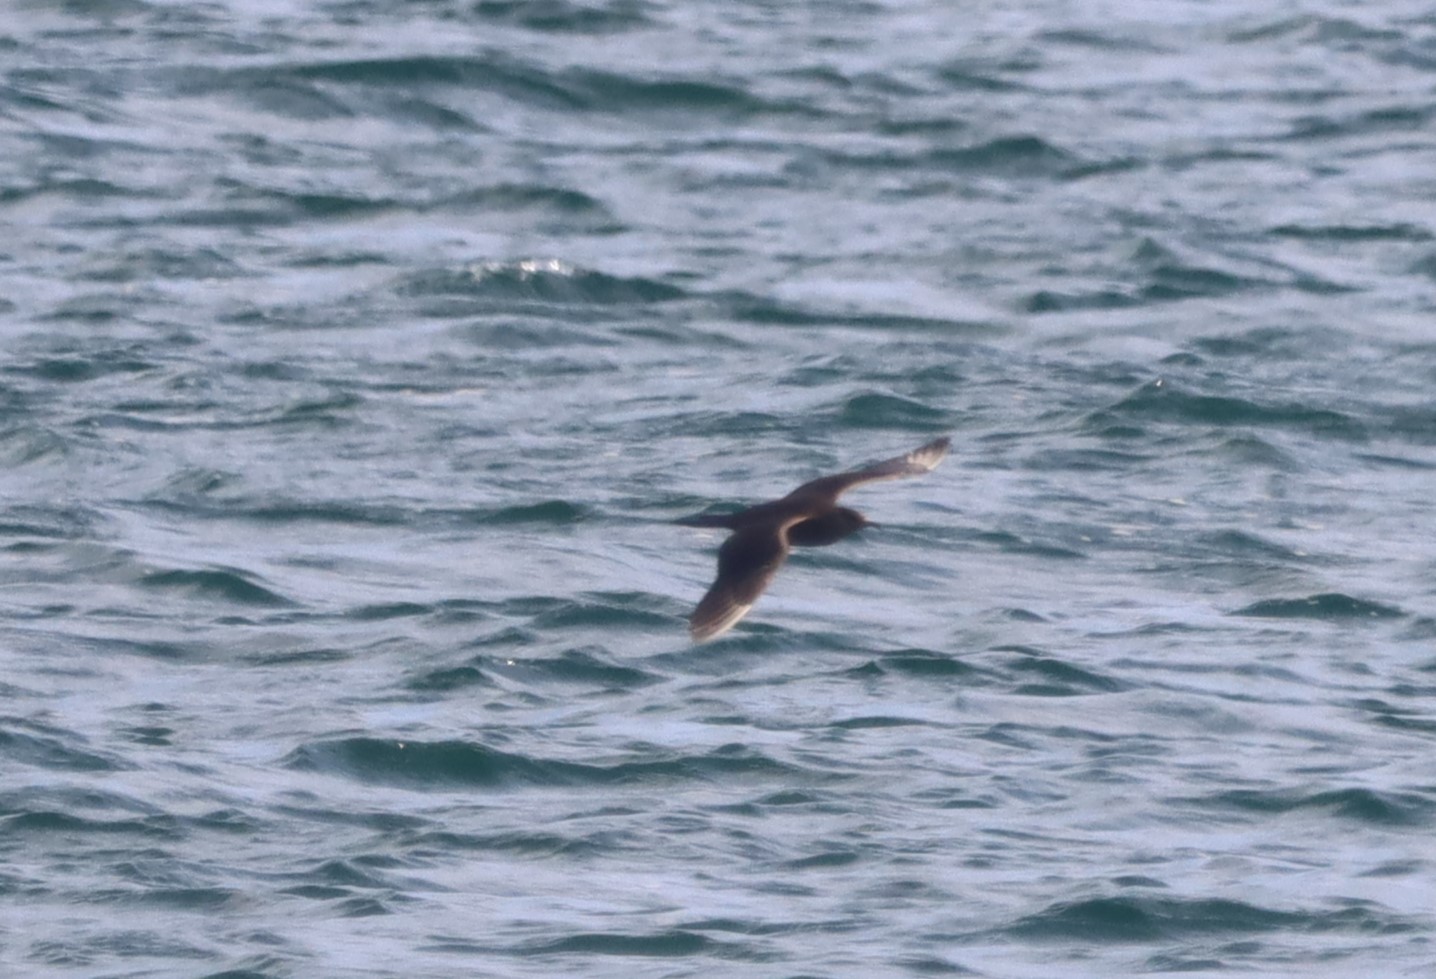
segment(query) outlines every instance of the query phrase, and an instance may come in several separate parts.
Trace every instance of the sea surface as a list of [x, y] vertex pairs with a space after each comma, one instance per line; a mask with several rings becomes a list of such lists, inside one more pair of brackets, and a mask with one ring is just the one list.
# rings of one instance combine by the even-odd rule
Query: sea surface
[[[213, 0], [14, 0], [0, 18], [0, 975], [8, 977], [992, 977], [1436, 976], [1436, 18], [1429, 3], [636, 0]], [[695, 648], [685, 619], [712, 579], [721, 533], [673, 525], [674, 518], [779, 496], [807, 479], [897, 455], [946, 433], [955, 450], [936, 472], [846, 496], [878, 524], [833, 547], [799, 551], [733, 633]]]

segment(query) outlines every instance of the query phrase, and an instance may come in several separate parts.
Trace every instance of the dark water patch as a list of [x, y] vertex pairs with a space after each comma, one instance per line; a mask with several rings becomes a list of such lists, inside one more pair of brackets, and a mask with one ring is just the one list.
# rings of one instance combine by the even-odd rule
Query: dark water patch
[[[1117, 472], [1130, 471], [1151, 460], [1153, 456], [1149, 454], [1106, 448], [1076, 448], [1072, 449], [1046, 449], [1035, 455], [1029, 465], [1033, 470], [1079, 471], [1097, 472], [1102, 471]], [[1099, 433], [1105, 438], [1111, 438], [1111, 428]]]
[[616, 664], [610, 661], [606, 652], [598, 647], [568, 649], [556, 658], [529, 658], [488, 664], [487, 673], [491, 675], [501, 674], [507, 678], [527, 680], [531, 682], [579, 684], [617, 690], [637, 689], [660, 681], [661, 677], [646, 671]]
[[854, 717], [832, 722], [831, 727], [838, 730], [860, 730], [918, 726], [925, 726], [932, 723], [926, 720], [890, 715], [865, 715], [867, 716]]
[[649, 597], [612, 598], [598, 593], [589, 593], [588, 600], [560, 600], [554, 607], [536, 614], [530, 625], [537, 629], [563, 629], [598, 628], [618, 630], [645, 629], [671, 629], [674, 625], [674, 617], [668, 613], [647, 608], [651, 601]]
[[117, 289], [98, 291], [70, 297], [37, 317], [38, 322], [100, 327], [119, 321], [128, 321], [142, 314], [142, 310], [164, 305], [164, 300], [155, 290], [130, 284]]
[[229, 504], [212, 514], [216, 516], [236, 515], [248, 520], [277, 524], [312, 522], [375, 526], [383, 527], [409, 524], [414, 518], [413, 510], [400, 506], [334, 500], [330, 501], [279, 501], [246, 505]]
[[1031, 730], [1026, 726], [1003, 722], [991, 725], [976, 734], [977, 738], [1003, 747], [1017, 749], [1023, 751], [1032, 751], [1037, 749], [1036, 743], [1030, 736]]
[[0, 460], [6, 468], [14, 469], [49, 460], [62, 460], [70, 455], [72, 443], [52, 430], [32, 425], [25, 424], [12, 427], [0, 432]]
[[1422, 734], [1436, 734], [1436, 718], [1431, 715], [1430, 711], [1420, 708], [1407, 708], [1398, 706], [1376, 698], [1367, 698], [1354, 702], [1354, 707], [1371, 715], [1372, 722], [1391, 729]]
[[1054, 45], [1088, 48], [1103, 52], [1113, 52], [1157, 54], [1169, 54], [1171, 50], [1132, 32], [1123, 31], [1119, 25], [1106, 25], [1101, 31], [1078, 28], [1062, 28], [1042, 30], [1036, 36], [1039, 41], [1050, 42]]
[[1303, 467], [1296, 457], [1257, 435], [1244, 433], [1227, 438], [1216, 447], [1213, 454], [1240, 466], [1269, 468], [1283, 472], [1297, 472]]
[[882, 670], [915, 677], [972, 677], [983, 673], [980, 669], [946, 654], [922, 649], [905, 649], [886, 654], [876, 661]]
[[995, 546], [1005, 553], [1029, 555], [1038, 557], [1068, 560], [1073, 559], [1084, 559], [1088, 556], [1083, 552], [1059, 544], [1033, 541], [1020, 535], [1004, 531], [981, 532], [974, 537], [979, 542]]
[[476, 57], [426, 56], [340, 60], [287, 68], [272, 77], [403, 92], [408, 100], [427, 88], [444, 87], [487, 92], [542, 109], [622, 115], [629, 113], [682, 113], [698, 119], [769, 112], [812, 114], [813, 110], [800, 104], [786, 105], [758, 97], [737, 82], [726, 83], [707, 77], [699, 79], [678, 75], [651, 77], [579, 67], [550, 70], [501, 53]]
[[1390, 138], [1394, 134], [1414, 132], [1426, 129], [1435, 110], [1424, 102], [1419, 105], [1393, 105], [1349, 113], [1302, 116], [1294, 121], [1282, 138], [1289, 141], [1338, 140], [1367, 136], [1382, 136]]
[[281, 70], [263, 69], [245, 72], [251, 78], [259, 77], [270, 83], [286, 79], [307, 84], [320, 83], [399, 90], [408, 97], [430, 86], [452, 86], [464, 89], [487, 91], [532, 105], [571, 111], [585, 108], [581, 99], [559, 80], [557, 75], [501, 55], [489, 57], [465, 57], [425, 56], [339, 60], [287, 67]]
[[709, 411], [678, 413], [666, 421], [667, 433], [680, 437], [705, 437], [721, 440], [721, 445], [713, 450], [713, 455], [731, 456], [734, 437], [739, 434], [747, 438], [763, 435], [791, 435], [798, 427], [790, 417], [759, 411], [735, 409], [730, 411]]
[[1296, 931], [1367, 930], [1343, 912], [1288, 912], [1264, 908], [1241, 901], [1215, 899], [1193, 900], [1155, 898], [1113, 897], [1059, 903], [1013, 924], [1003, 933], [1024, 940], [1049, 941], [1084, 941], [1099, 945], [1108, 942], [1150, 942], [1188, 939], [1194, 936], [1214, 936]]
[[799, 101], [786, 103], [758, 97], [736, 80], [725, 83], [706, 77], [701, 80], [683, 77], [649, 78], [598, 70], [571, 70], [563, 77], [568, 89], [590, 109], [607, 113], [655, 113], [683, 114], [682, 125], [688, 126], [715, 116], [732, 117], [768, 113], [807, 116], [819, 115], [817, 108]]
[[104, 813], [124, 813], [136, 818], [164, 815], [163, 811], [151, 804], [121, 793], [105, 791], [77, 783], [51, 786], [30, 786], [0, 794], [0, 816], [16, 816], [36, 812], [53, 812], [74, 815], [91, 812]]
[[1176, 953], [1161, 953], [1145, 959], [1145, 967], [1155, 973], [1214, 973], [1228, 970], [1227, 964], [1220, 958], [1207, 958]]
[[1409, 268], [1410, 274], [1422, 276], [1429, 279], [1436, 280], [1436, 254], [1430, 254], [1411, 263]]
[[1229, 613], [1234, 616], [1328, 620], [1391, 619], [1405, 617], [1407, 613], [1398, 608], [1378, 602], [1360, 599], [1340, 593], [1322, 593], [1302, 598], [1262, 600]]
[[37, 835], [46, 834], [59, 834], [76, 839], [86, 836], [126, 835], [151, 839], [176, 840], [184, 836], [178, 821], [173, 817], [161, 815], [113, 820], [92, 819], [64, 812], [44, 810], [32, 810], [0, 819], [0, 824], [9, 833]]
[[127, 250], [92, 266], [81, 277], [82, 281], [125, 283], [158, 279], [180, 281], [232, 279], [246, 274], [239, 265], [213, 249], [182, 250], [157, 247], [148, 247]]
[[1018, 177], [1060, 176], [1066, 171], [1078, 168], [1082, 163], [1078, 157], [1037, 136], [1020, 135], [1000, 138], [971, 146], [932, 151], [925, 162], [936, 169], [966, 171], [990, 171], [1005, 178]]
[[1224, 30], [1223, 36], [1234, 44], [1262, 43], [1285, 38], [1295, 38], [1345, 51], [1359, 49], [1360, 45], [1353, 46], [1353, 42], [1383, 40], [1401, 40], [1401, 32], [1374, 28], [1342, 17], [1328, 17], [1315, 14], [1296, 14], [1261, 21], [1251, 26], [1245, 25]]
[[764, 756], [735, 745], [717, 749], [704, 755], [670, 757], [662, 760], [596, 765], [531, 757], [460, 741], [410, 742], [365, 738], [349, 738], [303, 744], [283, 760], [289, 769], [335, 775], [360, 781], [416, 789], [489, 788], [632, 785], [672, 781], [730, 781], [735, 778], [792, 776], [794, 771]]
[[348, 888], [330, 886], [305, 884], [280, 889], [278, 893], [318, 901], [330, 901], [349, 897], [352, 893]]
[[596, 856], [617, 849], [598, 838], [601, 834], [585, 838], [569, 837], [557, 833], [534, 830], [485, 833], [469, 833], [442, 831], [422, 833], [404, 841], [406, 852], [412, 855], [431, 855], [434, 859], [449, 860], [456, 853], [476, 852], [483, 853], [502, 853], [533, 857], [567, 856], [577, 858]]
[[[494, 631], [478, 637], [466, 644], [466, 648], [476, 648], [480, 649], [497, 647], [508, 650], [537, 645], [543, 639], [538, 633], [516, 626], [504, 626]], [[441, 603], [445, 610], [439, 620], [446, 623], [466, 623], [489, 618], [465, 607], [451, 610], [447, 608], [448, 603]]]
[[867, 393], [851, 397], [843, 403], [839, 416], [841, 424], [852, 427], [873, 428], [891, 428], [912, 431], [929, 431], [946, 430], [950, 425], [948, 414], [942, 410], [912, 399], [890, 394]]
[[298, 646], [300, 647], [261, 651], [244, 655], [242, 661], [250, 664], [262, 666], [289, 666], [301, 664], [315, 664], [342, 663], [354, 657], [355, 653], [350, 649], [328, 646]]
[[1122, 875], [1110, 879], [1113, 884], [1120, 887], [1128, 887], [1162, 889], [1166, 889], [1168, 885], [1158, 879], [1142, 875]]
[[119, 729], [117, 733], [122, 737], [136, 744], [148, 747], [168, 747], [173, 746], [173, 738], [176, 733], [174, 729], [159, 725], [143, 725], [123, 728]]
[[195, 598], [256, 607], [286, 607], [296, 605], [291, 600], [257, 583], [249, 572], [233, 568], [216, 568], [205, 570], [176, 570], [148, 573], [139, 580], [140, 587], [157, 591], [176, 592]]
[[408, 206], [392, 199], [349, 193], [331, 192], [321, 193], [272, 192], [266, 195], [283, 208], [291, 220], [340, 220], [359, 219], [397, 209], [408, 210]]
[[165, 911], [210, 913], [244, 906], [246, 896], [240, 891], [218, 887], [154, 887], [135, 888], [104, 888], [87, 892], [84, 899], [88, 902], [123, 906], [156, 908]]
[[484, 787], [567, 784], [583, 780], [589, 767], [540, 761], [464, 742], [405, 742], [365, 738], [353, 738], [303, 744], [283, 760], [289, 769], [350, 777], [359, 781], [406, 786], [419, 789], [457, 786]]
[[180, 824], [190, 829], [208, 832], [230, 833], [240, 836], [249, 836], [260, 830], [262, 826], [260, 822], [244, 812], [233, 809], [218, 809], [193, 817], [180, 818]]
[[651, 25], [652, 21], [648, 14], [649, 6], [636, 0], [615, 0], [597, 5], [572, 2], [568, 0], [481, 0], [472, 8], [475, 15], [483, 19], [543, 32], [594, 34], [602, 34], [631, 31]]
[[1268, 234], [1305, 240], [1327, 241], [1335, 243], [1355, 243], [1373, 241], [1426, 242], [1436, 236], [1431, 231], [1416, 225], [1398, 222], [1389, 224], [1345, 224], [1323, 225], [1284, 224], [1268, 229]]
[[748, 803], [742, 805], [752, 813], [762, 808], [788, 808], [797, 807], [810, 808], [815, 811], [832, 812], [846, 811], [843, 807], [834, 805], [834, 798], [831, 794], [804, 790], [783, 789], [777, 792], [768, 793]]
[[923, 954], [921, 955], [903, 955], [895, 960], [895, 964], [906, 972], [921, 976], [981, 976], [983, 973], [972, 970], [944, 958], [934, 955]]
[[112, 199], [131, 200], [155, 195], [147, 194], [142, 188], [122, 185], [105, 180], [91, 177], [65, 177], [54, 175], [36, 175], [34, 181], [24, 186], [12, 186], [0, 188], [0, 204], [14, 204], [51, 196], [70, 198], [77, 202], [101, 203]]
[[1305, 811], [1319, 812], [1371, 826], [1388, 827], [1426, 827], [1436, 822], [1436, 797], [1414, 793], [1383, 792], [1364, 788], [1349, 788], [1310, 793], [1272, 790], [1231, 790], [1206, 797], [1176, 800], [1205, 807], [1261, 816], [1280, 815]]
[[617, 221], [606, 206], [592, 196], [574, 189], [537, 184], [516, 183], [492, 185], [463, 192], [446, 198], [438, 205], [447, 213], [465, 207], [473, 207], [488, 213], [537, 211], [548, 212], [561, 217], [597, 220], [609, 225], [609, 230], [620, 230]]
[[305, 881], [310, 886], [319, 886], [344, 889], [346, 894], [350, 888], [373, 889], [386, 889], [392, 886], [389, 881], [355, 859], [331, 859], [320, 862], [315, 866], [294, 876]]
[[798, 871], [844, 867], [857, 863], [861, 856], [853, 850], [835, 850], [787, 861], [782, 865], [783, 869]]
[[1410, 444], [1421, 445], [1436, 445], [1436, 406], [1427, 405], [1397, 407], [1387, 411], [1382, 428], [1385, 432]]
[[[347, 918], [361, 918], [386, 915], [397, 913], [389, 904], [375, 898], [366, 896], [350, 898], [340, 902], [337, 910], [340, 917]], [[390, 894], [386, 899], [390, 902], [395, 902], [399, 900], [398, 896]]]
[[[187, 72], [183, 84], [194, 93], [222, 94], [226, 97], [241, 99], [262, 112], [284, 118], [312, 122], [353, 118], [358, 110], [344, 97], [344, 93], [332, 91], [314, 81], [294, 74], [286, 69], [255, 68], [224, 73], [212, 72]], [[254, 140], [262, 145], [262, 149], [251, 145], [245, 155], [255, 162], [273, 164], [276, 155], [265, 140]]]
[[1265, 326], [1239, 332], [1218, 334], [1192, 339], [1192, 346], [1204, 356], [1210, 358], [1253, 360], [1303, 359], [1309, 356], [1315, 343], [1338, 350], [1349, 346], [1349, 338], [1340, 332], [1329, 330], [1297, 330], [1281, 327]]
[[116, 374], [138, 374], [153, 370], [157, 367], [156, 363], [134, 357], [123, 351], [115, 350], [96, 350], [93, 356], [79, 357], [50, 357], [27, 363], [15, 364], [5, 369], [8, 374], [31, 377], [44, 381], [63, 383], [86, 382]]
[[527, 956], [564, 955], [609, 955], [625, 957], [683, 957], [701, 954], [705, 955], [722, 954], [725, 950], [724, 945], [695, 932], [676, 929], [647, 935], [607, 933], [578, 933], [561, 938], [526, 946], [518, 953]]
[[1118, 310], [1142, 304], [1142, 297], [1138, 294], [1111, 287], [1097, 289], [1065, 292], [1049, 289], [1042, 289], [1032, 293], [1022, 302], [1022, 309], [1029, 313], [1039, 314], [1098, 310]]
[[[510, 598], [496, 603], [488, 602], [481, 605], [487, 610], [508, 616], [528, 618], [562, 610], [571, 603], [571, 600], [548, 595], [529, 595]], [[474, 604], [478, 604], [478, 600], [469, 600]]]
[[1147, 158], [1132, 156], [1114, 156], [1110, 158], [1076, 163], [1062, 170], [1058, 175], [1059, 179], [1071, 182], [1097, 177], [1113, 176], [1144, 169], [1151, 165]]
[[185, 467], [167, 478], [163, 488], [147, 497], [152, 501], [169, 501], [173, 502], [200, 501], [212, 498], [223, 491], [234, 488], [242, 482], [243, 477], [237, 473], [202, 467]]
[[351, 827], [386, 836], [405, 834], [422, 830], [432, 825], [430, 820], [377, 807], [371, 808], [334, 808], [331, 798], [313, 791], [298, 790], [285, 793], [290, 801], [273, 806], [273, 811], [277, 816], [291, 817], [302, 822], [341, 827]]
[[1140, 272], [1141, 280], [1130, 286], [1112, 286], [1067, 292], [1045, 289], [1031, 294], [1023, 304], [1026, 311], [1035, 314], [1098, 310], [1113, 310], [1200, 298], [1219, 298], [1274, 284], [1267, 281], [1213, 269], [1171, 262], [1154, 264]]
[[[895, 333], [917, 332], [939, 334], [949, 341], [952, 336], [969, 336], [979, 333], [1002, 333], [1005, 329], [988, 322], [897, 314], [880, 309], [864, 310], [814, 308], [803, 304], [779, 300], [770, 296], [731, 291], [713, 294], [707, 298], [718, 306], [721, 312], [736, 321], [764, 326], [809, 327], [881, 331]], [[864, 363], [863, 371], [871, 370], [873, 365]]]
[[652, 279], [616, 276], [568, 265], [556, 260], [532, 260], [508, 263], [489, 263], [458, 269], [429, 270], [410, 274], [395, 286], [399, 295], [420, 300], [461, 300], [460, 304], [444, 306], [440, 311], [452, 316], [466, 316], [490, 311], [533, 308], [618, 307], [628, 308], [682, 299], [686, 294], [682, 289]]
[[1122, 417], [1189, 425], [1275, 427], [1295, 428], [1346, 439], [1362, 439], [1366, 434], [1362, 425], [1348, 415], [1328, 409], [1296, 402], [1268, 404], [1236, 396], [1201, 395], [1188, 392], [1167, 381], [1159, 379], [1146, 384], [1105, 410]]
[[1366, 871], [1361, 872], [1358, 876], [1364, 878], [1384, 878], [1417, 877], [1425, 873], [1428, 868], [1426, 861], [1417, 859], [1408, 860], [1404, 859], [1384, 862]]
[[1046, 741], [1065, 742], [1108, 746], [1122, 743], [1123, 739], [1096, 731], [1066, 726], [1043, 726], [1010, 722], [999, 722], [989, 726], [977, 735], [982, 739], [1008, 747], [1018, 748], [1026, 751], [1041, 750], [1041, 743]]
[[840, 381], [847, 382], [856, 377], [919, 391], [929, 391], [935, 396], [944, 396], [955, 387], [960, 387], [971, 381], [960, 364], [943, 362], [920, 366], [906, 365], [900, 369], [891, 369], [864, 359], [860, 354], [842, 353], [833, 355], [810, 356], [783, 375], [780, 383], [785, 386], [824, 387]]
[[[1405, 641], [1425, 641], [1436, 640], [1436, 617], [1422, 616], [1415, 616], [1406, 625], [1399, 637]], [[1436, 670], [1436, 661], [1422, 663], [1417, 669], [1425, 671], [1431, 671]]]
[[1352, 458], [1358, 461], [1381, 467], [1417, 471], [1429, 471], [1436, 468], [1436, 462], [1413, 458], [1374, 453], [1353, 453]]
[[68, 933], [64, 939], [34, 941], [29, 946], [25, 958], [36, 963], [70, 971], [84, 969], [86, 975], [135, 975], [141, 971], [115, 971], [111, 968], [100, 971], [100, 962], [113, 964], [115, 960], [128, 961], [148, 959], [187, 964], [181, 971], [189, 975], [195, 961], [214, 959], [213, 950], [150, 931], [120, 928], [107, 928], [101, 935], [85, 935], [82, 928], [76, 933]]
[[1200, 534], [1188, 546], [1189, 551], [1214, 553], [1240, 560], [1262, 559], [1279, 561], [1285, 563], [1304, 563], [1311, 560], [1306, 556], [1247, 531], [1231, 529]]
[[[951, 91], [1008, 92], [1025, 90], [1026, 86], [1004, 76], [1010, 72], [1009, 67], [981, 57], [969, 57], [963, 56], [944, 61], [933, 74]], [[951, 119], [945, 117], [938, 122], [946, 122], [949, 127], [954, 123]]]
[[580, 522], [588, 516], [588, 511], [582, 506], [560, 499], [555, 499], [529, 504], [525, 504], [475, 511], [472, 517], [474, 523], [496, 525], [534, 523], [539, 524], [564, 525]]
[[390, 602], [361, 606], [346, 613], [345, 618], [357, 621], [385, 621], [397, 619], [421, 617], [435, 612], [435, 606], [427, 604], [408, 602]]
[[1108, 677], [1047, 657], [1025, 656], [1009, 663], [1007, 668], [1017, 674], [1033, 674], [1040, 679], [1036, 682], [1022, 683], [1015, 689], [1015, 693], [1030, 696], [1074, 696], [1092, 693], [1107, 693], [1130, 689], [1129, 685]]
[[353, 411], [364, 404], [364, 399], [354, 391], [336, 391], [318, 397], [302, 399], [284, 407], [277, 416], [266, 419], [267, 423], [290, 426], [315, 426], [330, 429], [350, 424], [353, 420]]
[[[171, 223], [185, 225], [223, 225], [238, 222], [249, 225], [282, 226], [327, 221], [360, 221], [389, 213], [420, 214], [439, 211], [449, 216], [466, 211], [544, 216], [579, 231], [613, 233], [622, 227], [602, 203], [581, 191], [538, 184], [495, 184], [444, 196], [408, 198], [332, 190], [327, 192], [270, 190], [234, 183], [229, 188], [230, 203], [227, 208], [184, 212], [169, 219]], [[100, 281], [130, 281], [142, 271], [175, 279], [235, 277], [242, 272], [203, 253], [137, 255], [122, 265], [112, 263], [89, 276]], [[308, 264], [317, 267], [341, 267], [347, 264], [386, 264], [381, 254], [351, 253], [348, 258], [315, 256]], [[468, 122], [457, 116], [452, 122], [463, 127]]]
[[[92, 539], [99, 535], [105, 519], [98, 511], [82, 506], [62, 504], [48, 505], [39, 503], [29, 504], [22, 503], [0, 507], [0, 537], [35, 537], [62, 540]], [[0, 445], [5, 437], [0, 434]]]
[[49, 730], [29, 722], [13, 718], [0, 718], [0, 756], [9, 761], [48, 770], [80, 772], [107, 772], [124, 770], [130, 766], [117, 759], [66, 743], [74, 739], [63, 732]]
[[496, 686], [494, 680], [477, 665], [448, 666], [443, 669], [426, 670], [417, 676], [411, 676], [404, 684], [407, 688], [419, 693], [447, 693], [451, 690], [460, 690], [478, 686], [485, 688]]

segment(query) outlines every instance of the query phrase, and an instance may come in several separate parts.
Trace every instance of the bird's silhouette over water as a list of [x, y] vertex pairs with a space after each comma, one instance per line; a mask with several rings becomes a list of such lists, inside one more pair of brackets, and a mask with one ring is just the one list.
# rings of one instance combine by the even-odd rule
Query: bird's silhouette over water
[[803, 484], [784, 497], [729, 514], [697, 515], [676, 521], [683, 526], [726, 528], [734, 532], [719, 549], [717, 578], [690, 617], [690, 634], [696, 643], [717, 637], [733, 627], [750, 609], [786, 559], [791, 546], [826, 546], [841, 540], [870, 523], [862, 513], [836, 504], [841, 493], [863, 483], [925, 474], [935, 468], [950, 450], [950, 439], [944, 436], [903, 455], [857, 470], [819, 478]]

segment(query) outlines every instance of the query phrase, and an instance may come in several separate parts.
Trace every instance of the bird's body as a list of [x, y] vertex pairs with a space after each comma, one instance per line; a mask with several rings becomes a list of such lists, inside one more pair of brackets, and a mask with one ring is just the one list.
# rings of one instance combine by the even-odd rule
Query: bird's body
[[922, 474], [934, 469], [950, 449], [950, 439], [942, 437], [907, 454], [859, 470], [818, 478], [802, 485], [786, 496], [730, 514], [702, 514], [679, 520], [680, 525], [726, 528], [734, 532], [719, 549], [717, 578], [690, 617], [690, 634], [700, 643], [726, 632], [745, 615], [780, 568], [792, 546], [826, 546], [843, 539], [870, 523], [859, 511], [837, 505], [837, 499], [844, 491], [863, 483]]

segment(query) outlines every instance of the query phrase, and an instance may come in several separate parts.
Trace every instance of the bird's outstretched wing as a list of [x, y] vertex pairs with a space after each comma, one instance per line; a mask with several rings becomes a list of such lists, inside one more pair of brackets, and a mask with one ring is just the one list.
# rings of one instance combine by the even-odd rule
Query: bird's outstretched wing
[[717, 578], [689, 618], [690, 634], [696, 643], [717, 637], [731, 628], [748, 612], [786, 559], [789, 549], [785, 539], [783, 523], [775, 521], [741, 529], [730, 536], [719, 549]]
[[794, 500], [806, 498], [831, 504], [845, 491], [863, 483], [920, 475], [932, 471], [948, 454], [951, 444], [950, 437], [940, 437], [904, 455], [880, 462], [862, 469], [816, 479], [801, 485], [785, 499]]

